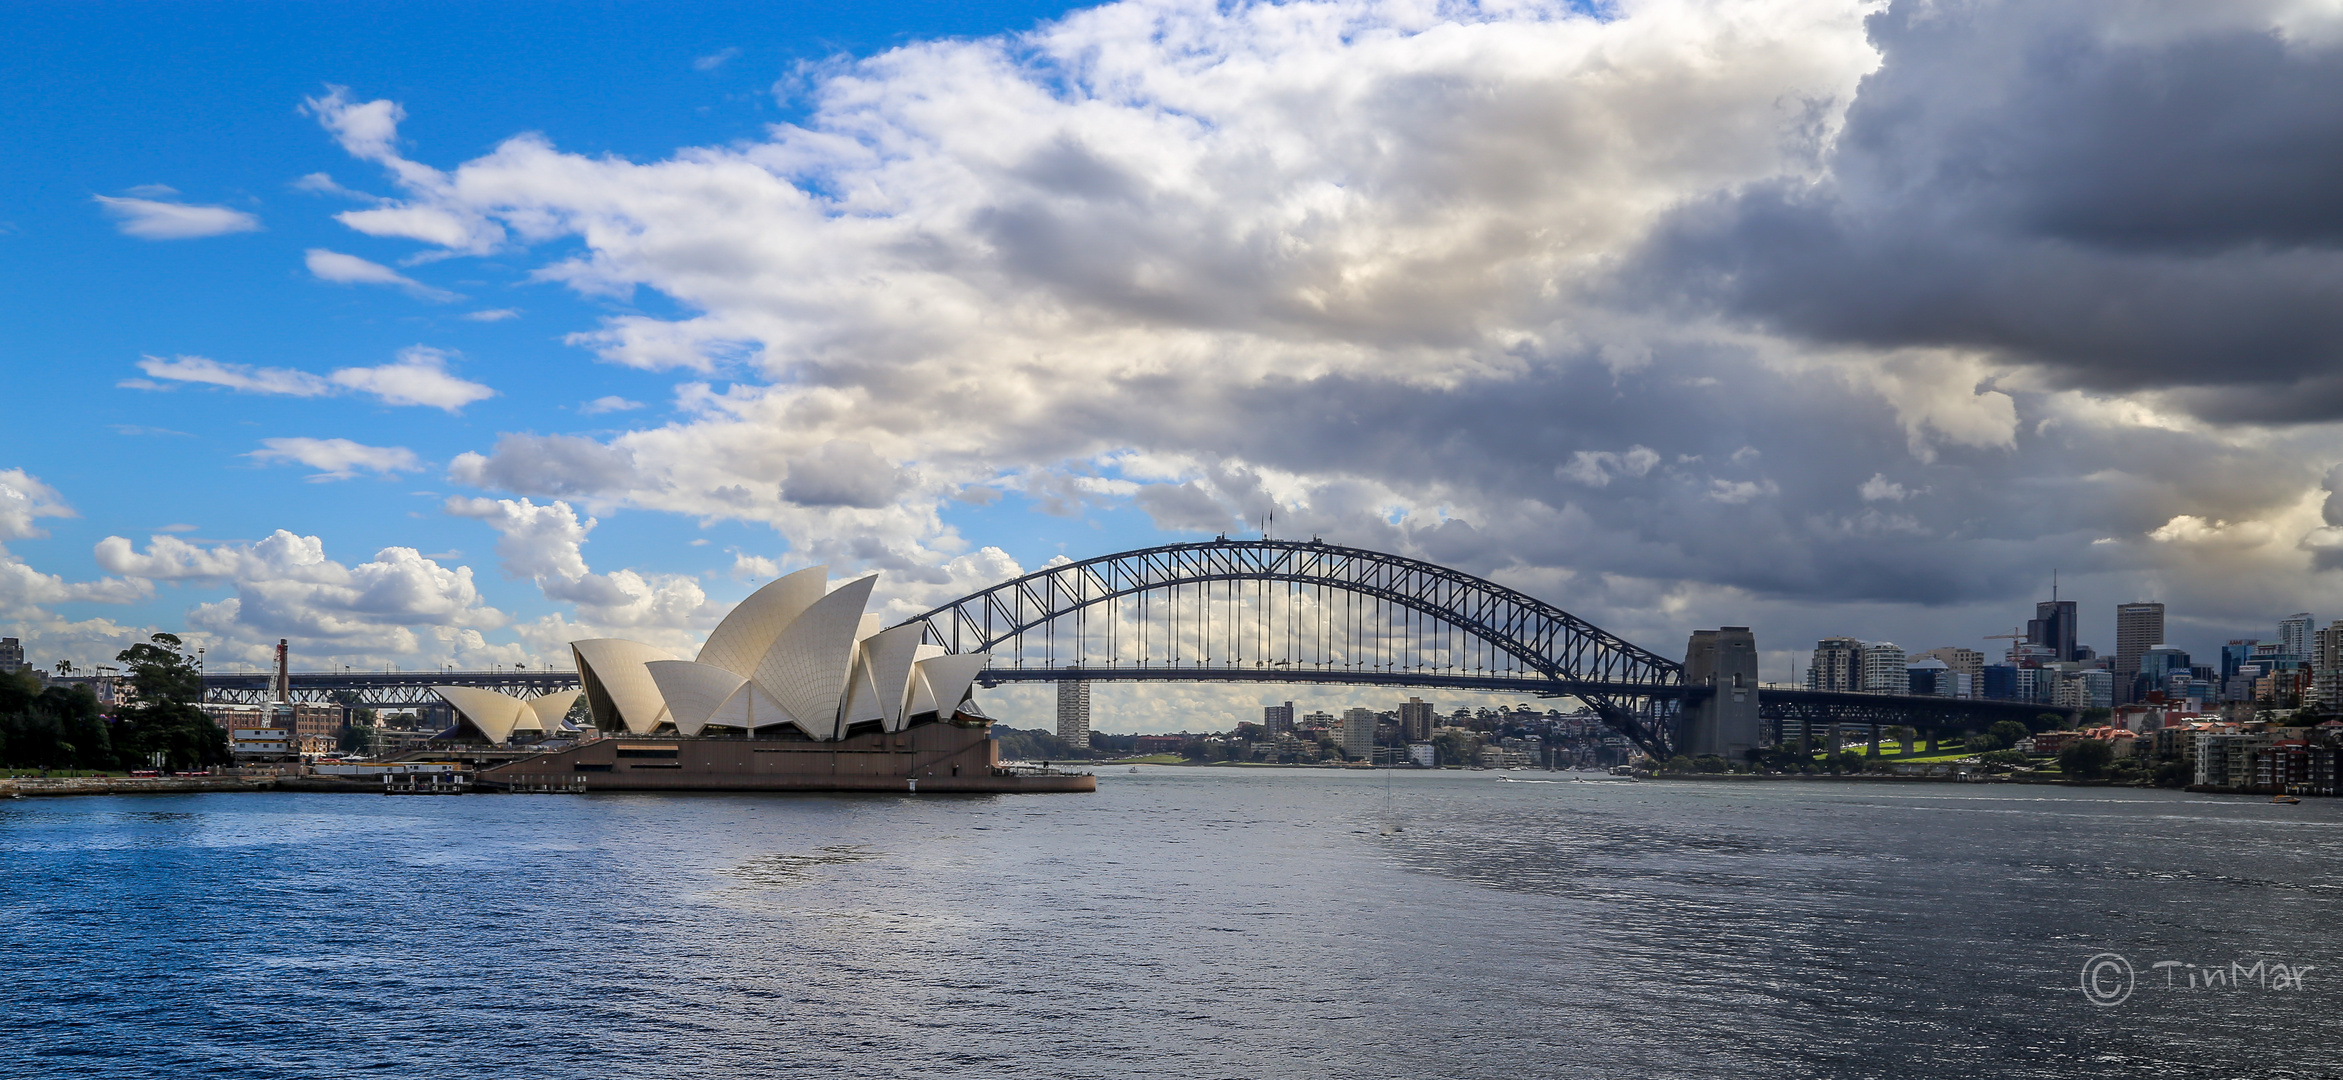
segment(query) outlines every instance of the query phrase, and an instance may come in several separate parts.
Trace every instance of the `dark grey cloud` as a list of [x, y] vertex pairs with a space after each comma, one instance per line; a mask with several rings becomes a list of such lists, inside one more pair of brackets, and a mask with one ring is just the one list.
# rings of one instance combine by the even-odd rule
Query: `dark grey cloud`
[[878, 455], [867, 443], [851, 440], [829, 440], [816, 453], [792, 462], [780, 490], [782, 498], [799, 506], [873, 508], [888, 506], [908, 487], [909, 480], [898, 468]]
[[2333, 194], [2343, 170], [2343, 45], [2284, 37], [2241, 4], [2230, 27], [2159, 28], [2184, 13], [2184, 5], [1903, 2], [1868, 21], [1883, 63], [1860, 85], [1821, 182], [1778, 180], [1686, 207], [1657, 236], [1625, 280], [1621, 295], [1658, 295], [1810, 341], [1869, 348], [1946, 347], [1983, 350], [2038, 367], [2055, 383], [2104, 391], [2170, 390], [2196, 414], [2222, 421], [2298, 422], [2343, 417], [2343, 201]]
[[[1150, 489], [1140, 500], [1161, 527], [1214, 531], [1269, 499], [1255, 471], [1263, 467], [1320, 479], [1309, 509], [1280, 511], [1280, 532], [1421, 553], [1487, 575], [1524, 567], [1567, 567], [1580, 576], [1698, 582], [1782, 600], [1956, 605], [2028, 593], [2055, 565], [2073, 574], [2136, 569], [2137, 549], [2094, 541], [2140, 537], [2184, 510], [2211, 519], [2250, 520], [2296, 501], [2324, 468], [2308, 462], [2274, 465], [2268, 453], [2159, 427], [2020, 424], [2008, 446], [1942, 445], [1931, 462], [1912, 456], [1906, 431], [1877, 397], [1827, 372], [1776, 373], [1718, 346], [1663, 351], [1647, 369], [1617, 374], [1592, 357], [1549, 357], [1518, 377], [1436, 390], [1340, 376], [1276, 381], [1229, 396], [1168, 378], [1127, 390], [1160, 406], [1127, 434], [1141, 445], [1222, 447], [1202, 482]], [[1404, 523], [1390, 520], [1390, 491], [1415, 502], [1419, 513]], [[1903, 487], [1906, 499], [1864, 497], [1874, 476]], [[1462, 516], [1443, 521], [1420, 512], [1445, 501]], [[1599, 484], [1572, 464], [1589, 459], [1605, 464]], [[2021, 395], [2020, 414], [2045, 414], [2038, 395]]]

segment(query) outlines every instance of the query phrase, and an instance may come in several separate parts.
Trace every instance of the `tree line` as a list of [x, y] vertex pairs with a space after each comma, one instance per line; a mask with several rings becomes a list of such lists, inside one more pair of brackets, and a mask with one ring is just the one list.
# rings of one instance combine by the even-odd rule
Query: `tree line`
[[29, 671], [0, 672], [0, 767], [20, 769], [123, 771], [156, 767], [157, 754], [164, 769], [187, 770], [229, 762], [227, 733], [195, 705], [201, 697], [201, 675], [179, 637], [169, 634], [157, 634], [117, 654], [129, 681], [130, 694], [110, 718], [103, 715], [97, 698], [88, 686], [45, 685]]

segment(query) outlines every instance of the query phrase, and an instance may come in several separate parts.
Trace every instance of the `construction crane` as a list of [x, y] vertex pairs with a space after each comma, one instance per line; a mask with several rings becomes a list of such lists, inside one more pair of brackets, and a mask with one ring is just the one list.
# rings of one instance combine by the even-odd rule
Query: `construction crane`
[[[2009, 652], [2015, 652], [2016, 643], [2030, 640], [2028, 635], [2020, 632], [2014, 632], [2009, 635], [1985, 635], [1983, 640], [2011, 640], [2013, 644]], [[2014, 626], [2013, 631], [2018, 630]]]

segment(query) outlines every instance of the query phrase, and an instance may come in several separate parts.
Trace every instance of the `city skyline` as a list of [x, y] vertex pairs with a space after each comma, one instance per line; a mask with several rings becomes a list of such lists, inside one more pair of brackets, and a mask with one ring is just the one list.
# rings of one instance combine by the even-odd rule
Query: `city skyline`
[[[686, 651], [757, 584], [816, 563], [887, 574], [879, 611], [896, 618], [1050, 561], [1258, 527], [1416, 556], [1493, 578], [1670, 656], [1698, 626], [1751, 625], [1770, 679], [1828, 635], [1986, 650], [2050, 592], [2078, 604], [2077, 640], [2113, 652], [2115, 604], [2164, 601], [2173, 644], [2201, 658], [2296, 611], [2343, 611], [2343, 452], [2324, 368], [2342, 330], [2321, 290], [2342, 269], [2318, 199], [2326, 74], [2341, 63], [2328, 17], [2281, 5], [1977, 7], [1962, 20], [1802, 0], [1603, 7], [1000, 5], [850, 14], [737, 6], [583, 14], [559, 27], [423, 8], [363, 28], [245, 9], [32, 8], [0, 15], [12, 39], [74, 60], [27, 72], [6, 124], [21, 165], [0, 181], [0, 245], [14, 316], [1, 340], [20, 407], [0, 445], [0, 627], [40, 663], [98, 664], [151, 630], [181, 633], [219, 663], [258, 666], [279, 637], [316, 666], [558, 664], [568, 639], [618, 635]], [[1230, 710], [1245, 691], [1099, 687], [1097, 710], [1176, 728], [1184, 709]], [[1053, 712], [1045, 690], [1000, 691], [1023, 724]], [[2056, 69], [2026, 60], [2047, 39], [2074, 50]], [[2222, 128], [2194, 100], [2258, 123]], [[2259, 154], [2266, 170], [2205, 166]]]

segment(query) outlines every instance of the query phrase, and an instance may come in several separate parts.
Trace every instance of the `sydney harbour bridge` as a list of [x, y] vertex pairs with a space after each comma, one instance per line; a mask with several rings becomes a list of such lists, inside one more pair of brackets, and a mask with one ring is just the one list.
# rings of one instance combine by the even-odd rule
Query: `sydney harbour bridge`
[[[1318, 541], [1225, 538], [1166, 545], [1049, 566], [918, 615], [929, 642], [956, 653], [987, 651], [994, 657], [979, 682], [1152, 681], [1370, 685], [1478, 691], [1578, 700], [1645, 751], [1665, 759], [1678, 753], [1737, 755], [1764, 742], [1765, 721], [1798, 727], [1908, 725], [1927, 733], [1957, 732], [2064, 710], [2035, 703], [1784, 689], [1758, 684], [1753, 635], [1740, 626], [1693, 632], [1682, 661], [1639, 646], [1541, 600], [1486, 579], [1421, 560]], [[492, 671], [294, 672], [291, 697], [393, 708], [435, 703], [432, 686], [465, 685], [527, 695], [578, 686], [575, 672], [517, 668]], [[258, 701], [269, 692], [269, 674], [205, 674], [206, 697], [217, 701]]]

